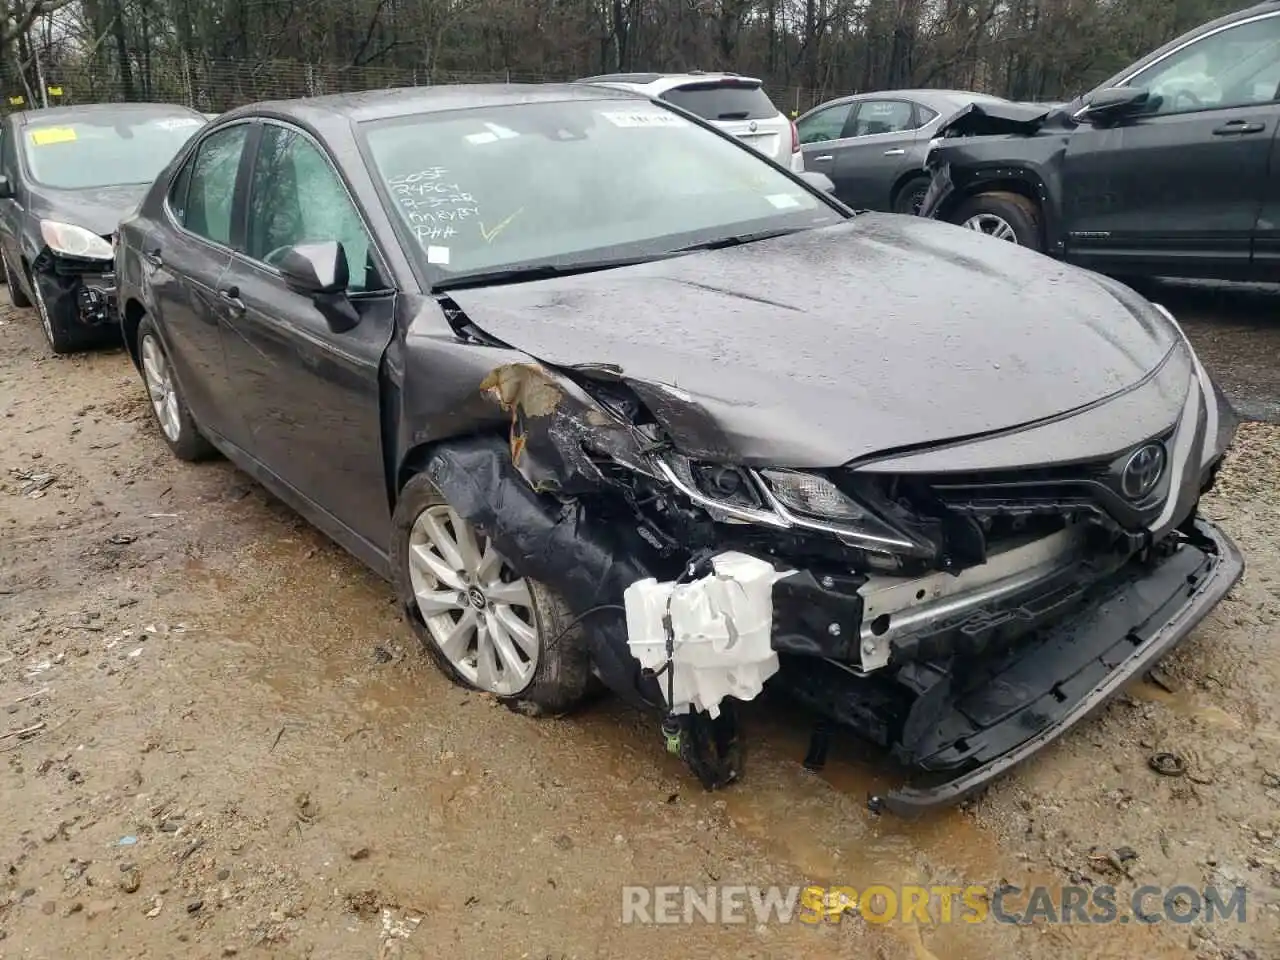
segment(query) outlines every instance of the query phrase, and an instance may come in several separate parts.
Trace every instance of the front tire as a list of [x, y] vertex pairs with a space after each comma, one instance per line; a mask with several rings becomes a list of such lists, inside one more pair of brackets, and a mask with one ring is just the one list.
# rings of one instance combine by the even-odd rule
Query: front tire
[[956, 210], [950, 221], [966, 228], [1040, 252], [1044, 247], [1041, 231], [1041, 220], [1039, 207], [1027, 197], [1014, 193], [999, 191], [980, 194], [963, 201]]
[[931, 181], [929, 177], [922, 176], [909, 179], [899, 190], [894, 199], [893, 212], [906, 215], [917, 215], [928, 191]]
[[3, 266], [4, 277], [9, 293], [9, 300], [12, 306], [19, 308], [28, 308], [32, 306], [31, 301], [21, 288], [20, 283], [16, 281], [18, 276], [9, 266], [7, 255], [0, 253], [0, 262]]
[[460, 686], [492, 694], [514, 711], [534, 716], [563, 714], [583, 703], [593, 686], [585, 629], [561, 598], [541, 582], [518, 575], [487, 536], [450, 507], [425, 474], [417, 474], [404, 487], [394, 514], [393, 572], [397, 594], [407, 619], [429, 657], [445, 675]]
[[143, 318], [137, 330], [137, 338], [139, 363], [150, 403], [165, 442], [179, 459], [190, 462], [196, 462], [211, 458], [216, 451], [200, 432], [183, 398], [164, 346], [149, 318]]

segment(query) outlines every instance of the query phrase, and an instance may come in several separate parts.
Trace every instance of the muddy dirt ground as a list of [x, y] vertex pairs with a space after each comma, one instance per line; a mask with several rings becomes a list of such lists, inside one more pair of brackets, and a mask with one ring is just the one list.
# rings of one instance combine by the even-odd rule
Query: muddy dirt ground
[[[743, 783], [709, 795], [660, 749], [655, 722], [607, 700], [568, 720], [528, 720], [449, 684], [426, 663], [393, 609], [390, 590], [227, 463], [178, 464], [162, 444], [137, 377], [122, 351], [55, 359], [29, 311], [0, 313], [0, 957], [564, 958], [667, 957], [865, 957], [892, 960], [1095, 957], [1280, 957], [1280, 663], [1275, 650], [1280, 609], [1280, 427], [1245, 425], [1207, 510], [1238, 540], [1250, 566], [1242, 583], [1188, 642], [1108, 709], [967, 806], [912, 823], [867, 812], [866, 795], [887, 785], [883, 767], [852, 742], [839, 742], [821, 775], [802, 768], [810, 720], [767, 696], [746, 712], [751, 755]], [[870, 924], [855, 915], [838, 924], [622, 926], [622, 884], [911, 884], [1115, 884], [1121, 900], [1140, 885], [1247, 886], [1247, 922], [1145, 925]], [[1222, 312], [1222, 294], [1172, 291], [1162, 299], [1187, 317], [1213, 368], [1259, 416], [1276, 407], [1280, 298], [1260, 314]], [[1163, 750], [1186, 758], [1183, 777], [1157, 776], [1147, 758]]]

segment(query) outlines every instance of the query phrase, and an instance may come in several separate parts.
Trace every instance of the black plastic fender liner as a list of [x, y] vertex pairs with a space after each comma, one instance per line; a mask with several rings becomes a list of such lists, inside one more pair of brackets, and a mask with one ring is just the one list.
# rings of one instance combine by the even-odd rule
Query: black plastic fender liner
[[953, 700], [952, 715], [935, 725], [935, 752], [918, 760], [919, 767], [951, 774], [945, 782], [925, 787], [908, 786], [885, 795], [883, 805], [896, 814], [910, 816], [955, 803], [978, 790], [1044, 748], [1101, 707], [1186, 637], [1241, 578], [1245, 563], [1237, 548], [1215, 525], [1197, 519], [1189, 541], [1145, 576], [1128, 578], [1085, 614], [1068, 620], [1005, 667], [986, 689]]
[[[439, 444], [429, 455], [425, 471], [450, 506], [492, 538], [501, 553], [521, 574], [535, 578], [558, 592], [577, 615], [603, 604], [622, 604], [624, 589], [635, 581], [654, 575], [645, 560], [650, 550], [634, 529], [593, 519], [580, 499], [565, 501], [535, 492], [511, 461], [510, 444], [500, 436], [480, 435]], [[593, 613], [586, 625], [594, 665], [606, 687], [637, 706], [658, 706], [664, 701], [654, 678], [642, 676], [641, 667], [628, 646], [625, 617], [619, 610]]]

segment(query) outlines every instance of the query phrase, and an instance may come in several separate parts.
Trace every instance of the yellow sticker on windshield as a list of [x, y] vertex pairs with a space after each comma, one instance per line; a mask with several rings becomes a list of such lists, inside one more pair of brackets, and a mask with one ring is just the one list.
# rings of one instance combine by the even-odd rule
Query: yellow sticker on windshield
[[77, 134], [75, 129], [71, 128], [50, 127], [32, 130], [29, 135], [32, 143], [40, 146], [75, 141], [77, 140]]

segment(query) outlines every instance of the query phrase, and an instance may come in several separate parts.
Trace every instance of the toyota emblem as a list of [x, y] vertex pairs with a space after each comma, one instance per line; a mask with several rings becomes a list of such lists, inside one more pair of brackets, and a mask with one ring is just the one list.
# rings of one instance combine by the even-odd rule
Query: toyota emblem
[[750, 132], [756, 132], [758, 128], [757, 122], [753, 120], [749, 124], [749, 128]]
[[1164, 469], [1166, 456], [1164, 446], [1158, 443], [1149, 443], [1138, 448], [1129, 457], [1124, 466], [1121, 476], [1121, 489], [1124, 495], [1131, 500], [1139, 500], [1145, 497], [1155, 488], [1161, 477]]

